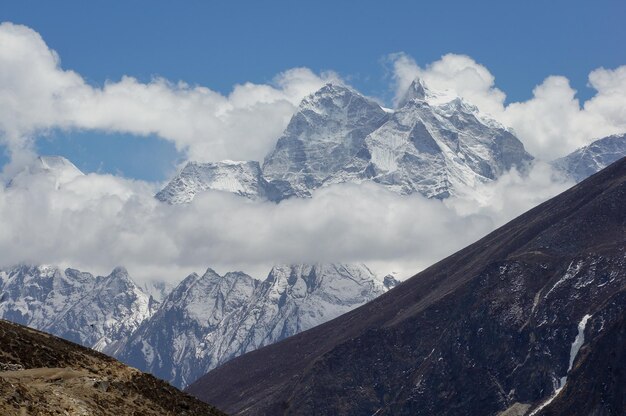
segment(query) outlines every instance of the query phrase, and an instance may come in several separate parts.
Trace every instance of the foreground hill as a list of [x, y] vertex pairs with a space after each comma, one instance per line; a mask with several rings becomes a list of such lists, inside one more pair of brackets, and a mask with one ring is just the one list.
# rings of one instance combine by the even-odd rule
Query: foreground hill
[[626, 159], [622, 159], [601, 172], [521, 216], [468, 247], [438, 263], [366, 305], [318, 327], [230, 361], [193, 383], [187, 391], [234, 414], [466, 415], [585, 414], [601, 415], [626, 414], [624, 374], [624, 327], [626, 319]]
[[0, 319], [0, 415], [49, 415], [54, 414], [87, 415], [224, 415], [219, 411], [151, 376], [130, 368], [107, 356], [56, 337], [15, 324]]

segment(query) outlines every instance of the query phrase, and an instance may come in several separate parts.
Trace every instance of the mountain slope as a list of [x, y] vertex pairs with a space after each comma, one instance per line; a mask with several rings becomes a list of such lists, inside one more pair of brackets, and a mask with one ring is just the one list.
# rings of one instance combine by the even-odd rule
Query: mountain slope
[[551, 162], [555, 167], [574, 179], [576, 182], [580, 182], [595, 173], [603, 169], [612, 163], [621, 158], [626, 156], [626, 134], [610, 136], [594, 141], [590, 145], [580, 148], [566, 156]]
[[[472, 414], [495, 415], [505, 411], [509, 414], [527, 414], [543, 404], [556, 392], [567, 391], [585, 382], [575, 379], [591, 356], [604, 364], [587, 370], [586, 382], [605, 379], [604, 368], [621, 365], [615, 355], [599, 356], [591, 348], [603, 345], [600, 338], [621, 339], [613, 332], [626, 313], [626, 162], [624, 158], [601, 172], [521, 216], [468, 247], [434, 265], [371, 302], [332, 321], [285, 340], [239, 357], [208, 373], [186, 389], [195, 396], [216, 404], [232, 414], [292, 414], [463, 415]], [[624, 414], [619, 401], [598, 404], [604, 414]], [[550, 414], [559, 403], [559, 396], [537, 413]], [[605, 387], [615, 389], [623, 394], [623, 385]]]
[[131, 280], [124, 268], [117, 268], [108, 276], [104, 277], [69, 269], [63, 271], [51, 266], [20, 266], [0, 271], [0, 317], [11, 321], [54, 334], [66, 339], [101, 351], [110, 343], [127, 337], [147, 318], [153, 313], [157, 305]]
[[274, 267], [264, 282], [258, 281], [243, 273], [237, 272], [220, 276], [210, 269], [202, 276], [192, 274], [168, 295], [159, 310], [121, 345], [113, 345], [105, 351], [117, 357], [124, 362], [169, 381], [176, 386], [185, 386], [210, 370], [234, 357], [275, 342], [334, 318], [378, 296], [396, 282], [389, 278], [386, 283], [376, 277], [364, 266], [329, 264], [325, 265], [280, 265]]
[[0, 415], [49, 415], [56, 414], [117, 416], [134, 414], [149, 415], [224, 415], [220, 411], [189, 396], [153, 377], [123, 365], [112, 358], [61, 339], [15, 324], [0, 320]]

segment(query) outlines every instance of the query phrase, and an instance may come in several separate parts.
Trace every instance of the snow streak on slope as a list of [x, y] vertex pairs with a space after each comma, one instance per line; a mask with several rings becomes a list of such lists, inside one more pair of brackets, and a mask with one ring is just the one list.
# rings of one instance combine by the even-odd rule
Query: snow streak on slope
[[565, 386], [567, 381], [567, 374], [571, 371], [575, 359], [581, 347], [584, 343], [584, 333], [587, 322], [592, 315], [585, 314], [578, 325], [578, 332], [574, 341], [571, 346], [570, 352], [569, 365], [566, 374], [562, 377], [559, 380], [553, 395], [535, 409], [529, 416], [537, 415], [541, 410], [547, 406], [558, 396]]

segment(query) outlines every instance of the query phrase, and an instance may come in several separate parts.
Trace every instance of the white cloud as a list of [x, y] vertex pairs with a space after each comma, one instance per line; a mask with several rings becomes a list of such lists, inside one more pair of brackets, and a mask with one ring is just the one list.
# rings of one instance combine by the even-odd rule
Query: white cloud
[[248, 200], [228, 193], [212, 191], [199, 195], [190, 205], [169, 206], [153, 199], [154, 189], [145, 183], [107, 175], [92, 174], [68, 179], [60, 187], [46, 174], [24, 175], [10, 187], [0, 192], [0, 266], [19, 261], [68, 265], [102, 273], [118, 265], [125, 265], [134, 277], [179, 279], [192, 270], [200, 271], [209, 266], [225, 271], [235, 269], [258, 273], [276, 262], [364, 262], [382, 273], [397, 271], [406, 276], [467, 245], [525, 210], [564, 189], [569, 184], [555, 180], [547, 165], [537, 165], [527, 177], [512, 171], [493, 184], [484, 185], [466, 196], [443, 201], [427, 199], [419, 195], [399, 196], [376, 184], [348, 184], [332, 186], [316, 191], [311, 199], [289, 199], [278, 204]]
[[413, 59], [405, 54], [399, 53], [390, 56], [393, 67], [393, 74], [396, 92], [395, 101], [399, 101], [413, 80], [419, 77], [425, 81], [428, 87], [434, 90], [451, 90], [466, 98], [485, 112], [492, 113], [499, 111], [504, 102], [505, 94], [494, 86], [495, 78], [486, 67], [477, 63], [470, 57], [465, 55], [449, 54], [444, 55], [441, 59], [430, 64], [423, 68], [419, 67]]
[[330, 80], [339, 81], [337, 75], [331, 72], [318, 75], [305, 68], [295, 68], [277, 75], [270, 85], [243, 84], [235, 86], [228, 97], [202, 86], [191, 86], [181, 82], [173, 83], [161, 78], [144, 83], [127, 76], [116, 82], [107, 81], [102, 88], [89, 85], [79, 74], [61, 68], [59, 58], [55, 52], [50, 50], [38, 33], [24, 26], [4, 22], [0, 27], [0, 121], [1, 139], [15, 157], [22, 157], [30, 148], [30, 140], [35, 134], [47, 129], [62, 128], [98, 129], [144, 135], [153, 133], [173, 142], [179, 150], [185, 151], [190, 158], [195, 160], [248, 159], [262, 159], [286, 125], [300, 100]]
[[[300, 100], [329, 81], [341, 82], [337, 74], [331, 72], [316, 74], [305, 68], [295, 68], [277, 75], [271, 83], [266, 85], [247, 83], [236, 85], [227, 97], [206, 87], [171, 82], [158, 77], [145, 84], [128, 75], [117, 81], [108, 81], [101, 87], [89, 85], [78, 73], [61, 68], [59, 56], [48, 47], [38, 33], [28, 27], [2, 22], [0, 31], [0, 142], [8, 146], [13, 162], [7, 169], [13, 172], [33, 156], [31, 143], [33, 137], [48, 129], [97, 129], [141, 135], [155, 134], [172, 142], [191, 159], [199, 160], [244, 159], [262, 160], [286, 125]], [[393, 67], [397, 100], [415, 77], [421, 77], [434, 89], [451, 89], [503, 123], [513, 128], [531, 153], [544, 160], [561, 156], [599, 137], [626, 131], [626, 66], [613, 69], [596, 69], [589, 76], [589, 83], [598, 93], [582, 104], [566, 78], [552, 75], [535, 88], [531, 100], [505, 105], [505, 94], [496, 87], [494, 75], [485, 67], [466, 55], [449, 54], [421, 68], [409, 55], [395, 54], [390, 57]]]
[[593, 97], [581, 104], [576, 97], [576, 91], [571, 87], [567, 78], [560, 76], [549, 76], [533, 90], [533, 97], [527, 101], [505, 104], [505, 94], [495, 86], [495, 78], [487, 68], [465, 55], [446, 54], [440, 59], [422, 68], [410, 57], [404, 54], [395, 54], [390, 57], [393, 67], [397, 101], [416, 77], [423, 78], [427, 85], [435, 90], [450, 89], [466, 99], [507, 126], [511, 126], [530, 152], [540, 159], [549, 160], [565, 155], [597, 138], [626, 131], [626, 65], [612, 70], [601, 68], [592, 71], [589, 76], [589, 85], [597, 91]]

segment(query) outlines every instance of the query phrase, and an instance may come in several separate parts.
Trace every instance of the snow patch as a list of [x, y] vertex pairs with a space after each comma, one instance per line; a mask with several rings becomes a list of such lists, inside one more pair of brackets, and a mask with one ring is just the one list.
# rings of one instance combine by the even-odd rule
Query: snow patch
[[560, 378], [557, 384], [557, 387], [551, 397], [549, 398], [536, 408], [529, 416], [533, 416], [535, 415], [547, 406], [558, 396], [565, 386], [567, 381], [567, 376], [571, 370], [576, 357], [580, 349], [584, 343], [584, 332], [588, 321], [591, 315], [585, 314], [578, 325], [578, 332], [576, 337], [570, 348], [570, 356], [568, 368], [566, 374]]

